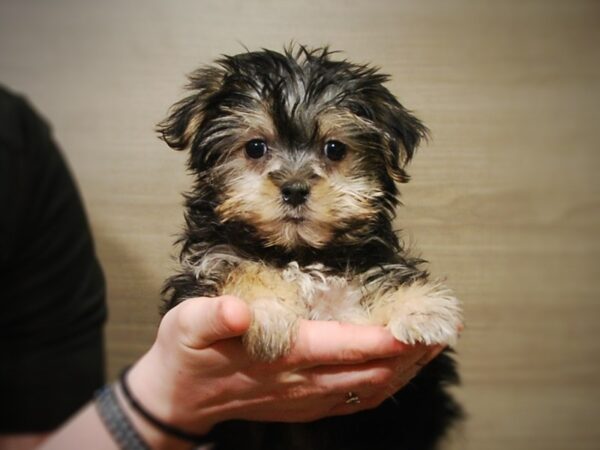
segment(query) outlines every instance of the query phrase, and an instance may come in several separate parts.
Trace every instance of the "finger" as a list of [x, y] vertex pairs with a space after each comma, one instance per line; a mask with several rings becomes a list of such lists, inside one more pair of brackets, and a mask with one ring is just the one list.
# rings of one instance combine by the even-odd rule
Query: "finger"
[[169, 312], [165, 318], [171, 314], [170, 320], [177, 326], [175, 330], [184, 345], [194, 349], [200, 349], [205, 348], [218, 341], [242, 335], [249, 328], [251, 316], [248, 306], [241, 300], [231, 296], [223, 296], [214, 298], [196, 298], [187, 300]]
[[305, 378], [320, 386], [325, 390], [343, 392], [356, 390], [367, 391], [376, 391], [387, 387], [404, 373], [416, 367], [417, 362], [425, 358], [430, 353], [426, 346], [415, 346], [399, 356], [371, 361], [359, 364], [337, 365], [320, 366], [301, 371]]
[[[338, 392], [340, 396], [349, 392], [358, 393], [363, 401], [363, 408], [374, 407], [409, 383], [421, 370], [422, 366], [437, 356], [446, 347], [441, 346], [417, 346], [413, 351], [407, 352], [397, 357], [378, 360], [357, 365], [351, 365], [323, 366], [307, 370], [302, 372], [306, 378], [327, 392]], [[353, 411], [352, 406], [339, 406], [340, 414]]]
[[375, 408], [385, 401], [390, 396], [385, 394], [377, 394], [365, 395], [352, 391], [338, 397], [333, 401], [330, 400], [331, 407], [322, 415], [328, 417], [352, 414], [362, 411]]
[[283, 359], [281, 363], [303, 367], [310, 367], [327, 364], [346, 364], [359, 363], [375, 359], [387, 358], [399, 355], [412, 347], [395, 339], [388, 329], [377, 326], [365, 326], [333, 321], [313, 321], [301, 320], [298, 335], [290, 354]]
[[359, 364], [328, 366], [322, 366], [301, 372], [309, 382], [317, 386], [325, 392], [337, 392], [341, 394], [351, 391], [357, 390], [364, 393], [378, 390], [392, 382], [398, 375], [399, 367], [401, 364], [402, 357], [384, 359]]
[[446, 348], [446, 345], [440, 345], [430, 346], [425, 354], [417, 361], [415, 363], [420, 369], [430, 363], [436, 357]]
[[376, 406], [380, 403], [389, 398], [391, 398], [399, 391], [405, 387], [418, 375], [421, 370], [421, 367], [413, 365], [400, 374], [387, 386], [371, 396], [372, 403]]
[[[398, 376], [389, 384], [378, 389], [364, 390], [357, 388], [349, 389], [344, 396], [338, 396], [338, 401], [336, 401], [326, 415], [333, 416], [351, 414], [363, 410], [375, 408], [388, 399], [391, 399], [395, 393], [410, 383], [413, 378], [419, 373], [420, 369], [417, 365], [412, 365]], [[348, 394], [351, 394], [356, 400], [348, 401]]]
[[444, 345], [439, 345], [437, 346], [429, 347], [424, 357], [423, 357], [418, 361], [411, 365], [405, 366], [399, 371], [397, 375], [385, 391], [382, 400], [391, 396], [412, 381], [421, 371], [425, 365], [426, 365], [442, 352], [446, 346]]

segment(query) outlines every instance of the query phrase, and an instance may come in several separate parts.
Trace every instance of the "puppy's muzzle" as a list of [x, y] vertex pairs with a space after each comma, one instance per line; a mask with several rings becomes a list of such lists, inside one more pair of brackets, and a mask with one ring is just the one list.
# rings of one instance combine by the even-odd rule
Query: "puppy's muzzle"
[[287, 204], [291, 206], [300, 206], [306, 202], [310, 193], [310, 186], [306, 182], [300, 181], [291, 181], [283, 184], [280, 189], [281, 193], [282, 200]]

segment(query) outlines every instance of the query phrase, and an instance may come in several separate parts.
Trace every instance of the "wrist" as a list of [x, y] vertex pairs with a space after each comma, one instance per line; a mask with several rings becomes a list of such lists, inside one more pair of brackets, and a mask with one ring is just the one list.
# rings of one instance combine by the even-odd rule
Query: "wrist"
[[194, 437], [206, 436], [215, 424], [222, 420], [217, 418], [217, 408], [210, 404], [212, 396], [193, 394], [194, 386], [200, 381], [185, 371], [186, 365], [182, 363], [176, 355], [163, 352], [153, 347], [124, 376], [128, 392], [124, 392], [122, 384], [120, 388], [120, 395], [125, 398], [128, 408], [136, 417], [137, 421], [143, 421], [144, 425], [152, 427], [166, 435], [173, 434], [173, 428], [175, 437], [181, 434], [187, 437], [187, 442], [195, 441]]
[[129, 402], [125, 397], [121, 385], [117, 383], [114, 388], [115, 394], [124, 412], [131, 422], [134, 428], [151, 448], [157, 450], [188, 450], [194, 447], [191, 442], [182, 440], [161, 431], [156, 428], [149, 423], [135, 411]]

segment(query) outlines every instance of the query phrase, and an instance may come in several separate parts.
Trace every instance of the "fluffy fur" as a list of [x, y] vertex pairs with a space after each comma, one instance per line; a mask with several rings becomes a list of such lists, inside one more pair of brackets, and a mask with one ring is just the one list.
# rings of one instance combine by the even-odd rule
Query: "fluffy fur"
[[[186, 197], [186, 230], [181, 239], [181, 271], [166, 282], [164, 311], [191, 297], [234, 294], [247, 301], [253, 313], [253, 323], [243, 339], [250, 354], [258, 359], [272, 360], [285, 354], [293, 343], [298, 318], [344, 321], [387, 326], [398, 339], [408, 343], [453, 343], [462, 317], [458, 301], [441, 282], [429, 279], [420, 259], [409, 256], [391, 227], [399, 197], [398, 185], [409, 180], [405, 168], [427, 130], [382, 84], [389, 78], [371, 67], [335, 59], [327, 48], [310, 50], [302, 46], [279, 53], [267, 50], [222, 57], [215, 66], [199, 69], [190, 76], [190, 95], [174, 105], [168, 117], [158, 126], [162, 137], [175, 150], [190, 150], [189, 166], [195, 177], [194, 187]], [[306, 424], [276, 424], [226, 423], [215, 429], [216, 449], [433, 449], [450, 423], [460, 416], [460, 409], [443, 389], [445, 384], [458, 382], [454, 365], [447, 351], [426, 367], [411, 384], [375, 410]]]

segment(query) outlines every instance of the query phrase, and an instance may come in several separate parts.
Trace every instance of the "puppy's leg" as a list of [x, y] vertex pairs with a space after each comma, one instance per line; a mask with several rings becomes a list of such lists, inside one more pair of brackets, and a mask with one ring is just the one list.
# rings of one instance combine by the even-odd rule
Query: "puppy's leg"
[[[427, 344], [454, 344], [462, 321], [460, 303], [448, 288], [440, 282], [432, 282], [425, 279], [416, 281], [391, 288], [384, 278], [382, 284], [387, 284], [386, 289], [379, 289], [372, 293], [368, 300], [367, 305], [373, 323], [388, 327], [396, 338], [403, 342], [411, 344], [419, 342]], [[382, 278], [394, 276], [388, 273]]]
[[299, 318], [307, 316], [307, 310], [300, 300], [297, 285], [283, 279], [281, 271], [258, 263], [246, 263], [240, 265], [230, 273], [223, 287], [222, 293], [233, 295], [245, 300], [248, 304], [253, 314], [252, 324], [244, 337], [244, 343], [252, 358], [268, 361], [274, 360], [286, 354], [290, 349], [297, 331], [297, 322]]

